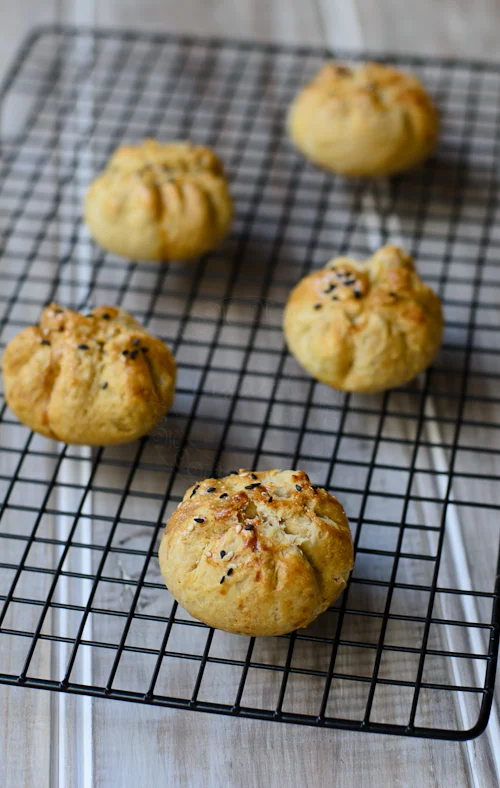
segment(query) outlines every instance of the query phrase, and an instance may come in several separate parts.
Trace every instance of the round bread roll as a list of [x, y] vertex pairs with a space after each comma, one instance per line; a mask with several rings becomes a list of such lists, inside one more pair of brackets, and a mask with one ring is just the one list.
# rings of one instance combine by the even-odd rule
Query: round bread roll
[[340, 503], [325, 490], [313, 486], [304, 472], [274, 470], [257, 473], [241, 470], [223, 478], [206, 480], [187, 490], [183, 501], [169, 519], [159, 550], [160, 569], [168, 588], [178, 602], [194, 617], [211, 626], [230, 632], [255, 636], [280, 635], [308, 625], [335, 601], [345, 586], [353, 564], [353, 548], [348, 521]]
[[289, 114], [289, 132], [297, 148], [314, 163], [331, 171], [349, 176], [387, 176], [413, 168], [429, 156], [436, 146], [439, 126], [438, 113], [418, 78], [381, 64], [371, 63], [353, 69], [331, 62], [322, 68], [310, 84], [297, 95]]
[[347, 257], [334, 258], [324, 268], [303, 278], [291, 292], [284, 312], [284, 331], [289, 350], [303, 367], [316, 379], [336, 389], [353, 392], [376, 392], [398, 386], [412, 379], [432, 362], [438, 351], [442, 339], [443, 321], [440, 299], [419, 277], [415, 270], [413, 260], [396, 246], [384, 246], [367, 260], [360, 262]]
[[162, 144], [153, 139], [147, 139], [137, 145], [123, 146], [116, 150], [103, 173], [94, 180], [87, 193], [85, 203], [85, 220], [94, 239], [108, 251], [128, 258], [160, 261], [175, 259], [181, 260], [192, 258], [215, 248], [228, 233], [232, 218], [232, 204], [221, 162], [210, 149], [184, 142]]
[[171, 406], [174, 395], [176, 367], [172, 354], [162, 341], [152, 336], [124, 310], [110, 306], [98, 307], [85, 316], [52, 303], [43, 311], [39, 325], [27, 327], [8, 343], [3, 358], [3, 371], [6, 400], [10, 408], [23, 423], [44, 436], [71, 444], [103, 446], [128, 442], [146, 434], [162, 419]]

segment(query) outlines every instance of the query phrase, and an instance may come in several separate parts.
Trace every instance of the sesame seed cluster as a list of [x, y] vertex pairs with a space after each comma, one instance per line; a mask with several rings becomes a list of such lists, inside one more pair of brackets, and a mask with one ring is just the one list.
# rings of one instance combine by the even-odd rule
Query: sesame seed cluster
[[[220, 493], [222, 486], [226, 484], [229, 477], [238, 477], [239, 482], [241, 479], [243, 491], [251, 491], [262, 488], [265, 495], [265, 499], [268, 504], [273, 502], [273, 497], [254, 472], [241, 469], [239, 471], [231, 470], [228, 477], [218, 480], [215, 485], [212, 479], [195, 485], [189, 494], [187, 500], [192, 500], [195, 496], [204, 494], [211, 495], [216, 492], [215, 498], [224, 502], [232, 495], [238, 492], [237, 483], [233, 481], [231, 493], [225, 491]], [[256, 512], [254, 517], [245, 517], [243, 522], [237, 522], [234, 528], [236, 534], [240, 534], [244, 531], [249, 532], [255, 531], [258, 516]], [[215, 558], [218, 554], [222, 562], [229, 562], [235, 556], [234, 550], [227, 551], [223, 550], [217, 551], [207, 549], [204, 554], [208, 558]], [[190, 534], [196, 527], [192, 524], [203, 525], [207, 522], [207, 516], [195, 516], [192, 523], [188, 523], [187, 530]], [[220, 579], [219, 584], [223, 584], [227, 577], [232, 576], [236, 567], [231, 565]], [[301, 485], [295, 485], [298, 491], [302, 490]], [[245, 484], [246, 480], [250, 483]]]
[[[116, 337], [125, 327], [113, 319], [121, 313], [114, 309], [112, 313], [99, 309], [88, 313], [84, 316], [79, 314], [77, 324], [71, 317], [76, 314], [52, 303], [48, 308], [50, 316], [56, 320], [56, 326], [41, 324], [40, 331], [42, 337], [39, 344], [48, 347], [52, 346], [52, 342], [67, 341], [66, 337], [62, 336], [66, 330], [70, 335], [73, 331], [77, 350], [84, 351], [97, 350], [100, 354], [105, 355], [107, 342]], [[140, 353], [145, 354], [149, 352], [149, 347], [144, 343], [145, 335], [139, 337], [123, 332], [130, 343], [130, 347], [121, 350], [121, 358], [123, 362], [134, 361]], [[109, 384], [106, 380], [101, 385], [102, 390], [108, 389]], [[79, 341], [82, 336], [86, 336], [86, 342]]]
[[[363, 281], [354, 271], [341, 268], [334, 268], [329, 270], [328, 280], [324, 289], [320, 292], [332, 301], [342, 301], [350, 298], [361, 299], [365, 292], [365, 287]], [[323, 302], [317, 302], [313, 304], [313, 310], [320, 310], [323, 306]]]

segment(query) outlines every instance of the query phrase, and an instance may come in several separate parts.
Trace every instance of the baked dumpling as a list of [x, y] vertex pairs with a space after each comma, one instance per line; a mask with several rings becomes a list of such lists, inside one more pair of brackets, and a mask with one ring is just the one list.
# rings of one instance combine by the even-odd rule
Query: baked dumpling
[[313, 486], [304, 472], [274, 470], [257, 473], [241, 470], [221, 479], [207, 479], [187, 490], [182, 502], [169, 519], [159, 550], [160, 569], [168, 588], [177, 601], [194, 617], [213, 627], [235, 633], [257, 636], [278, 635], [306, 626], [333, 603], [344, 588], [353, 565], [353, 546], [347, 518], [338, 500], [323, 489]]
[[228, 233], [232, 219], [232, 204], [222, 164], [213, 151], [208, 148], [184, 142], [162, 144], [153, 139], [147, 139], [136, 145], [122, 146], [115, 151], [106, 168], [92, 183], [87, 193], [85, 203], [85, 220], [94, 239], [108, 251], [132, 259], [155, 260], [188, 259], [214, 249]]
[[296, 97], [289, 114], [289, 132], [297, 148], [314, 163], [331, 171], [349, 176], [387, 176], [413, 168], [427, 158], [436, 146], [439, 126], [437, 110], [419, 80], [413, 76], [381, 64], [371, 63], [355, 68], [350, 68], [333, 62], [325, 65], [311, 82]]
[[86, 315], [52, 304], [43, 311], [39, 325], [27, 327], [8, 343], [3, 358], [3, 374], [6, 400], [13, 413], [31, 429], [47, 437], [71, 444], [104, 446], [132, 441], [146, 434], [161, 421], [173, 402], [176, 373], [175, 361], [168, 347], [160, 340], [151, 336], [130, 314], [116, 307], [101, 306]]
[[410, 380], [431, 364], [439, 349], [442, 337], [443, 321], [440, 299], [417, 275], [412, 258], [396, 246], [384, 246], [366, 261], [357, 261], [347, 257], [340, 257], [329, 262], [326, 267], [303, 278], [290, 294], [284, 313], [284, 330], [289, 349], [301, 365], [316, 379], [336, 389], [354, 392], [376, 392], [398, 386]]

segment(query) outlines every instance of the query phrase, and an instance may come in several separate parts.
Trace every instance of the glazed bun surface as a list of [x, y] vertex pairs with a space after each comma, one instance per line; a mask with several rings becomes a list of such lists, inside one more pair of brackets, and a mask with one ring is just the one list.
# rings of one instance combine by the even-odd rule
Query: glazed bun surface
[[348, 176], [387, 176], [410, 169], [424, 161], [433, 151], [437, 142], [439, 123], [437, 110], [419, 80], [415, 77], [384, 65], [371, 63], [356, 68], [330, 63], [323, 67], [312, 81], [297, 96], [290, 109], [288, 125], [290, 135], [297, 148], [309, 159], [325, 169]]
[[440, 299], [418, 276], [412, 259], [396, 246], [384, 246], [365, 262], [343, 257], [332, 260], [323, 268], [304, 277], [291, 292], [284, 312], [284, 332], [289, 349], [299, 363], [316, 379], [336, 389], [353, 392], [376, 392], [401, 385], [410, 380], [430, 365], [439, 350], [443, 328], [443, 319]]
[[115, 151], [106, 168], [92, 183], [86, 195], [84, 211], [85, 220], [94, 239], [106, 250], [127, 258], [162, 261], [175, 259], [182, 260], [192, 258], [215, 248], [229, 232], [233, 209], [222, 164], [213, 151], [208, 148], [184, 142], [162, 144], [152, 138], [135, 145], [122, 146]]
[[306, 626], [334, 602], [345, 586], [353, 564], [353, 550], [348, 521], [340, 503], [326, 491], [313, 486], [304, 472], [275, 470], [255, 473], [243, 470], [223, 478], [206, 480], [187, 490], [183, 501], [169, 519], [159, 550], [160, 567], [168, 588], [175, 598], [192, 616], [209, 625], [230, 632], [255, 636], [278, 635]]
[[101, 306], [86, 315], [52, 304], [42, 312], [39, 326], [28, 326], [9, 342], [4, 353], [2, 365], [7, 403], [19, 420], [41, 435], [68, 443], [102, 446], [128, 442], [146, 434], [164, 418], [173, 401], [177, 366], [170, 351], [161, 340], [151, 336], [132, 316], [123, 310], [112, 306]]

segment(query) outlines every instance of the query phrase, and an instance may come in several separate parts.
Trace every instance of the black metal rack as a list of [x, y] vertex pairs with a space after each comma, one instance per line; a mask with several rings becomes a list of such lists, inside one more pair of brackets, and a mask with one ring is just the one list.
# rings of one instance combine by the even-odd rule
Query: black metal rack
[[[499, 637], [497, 566], [499, 504], [491, 483], [500, 479], [500, 400], [498, 396], [500, 251], [497, 206], [500, 68], [481, 63], [406, 57], [386, 58], [419, 73], [441, 107], [443, 126], [439, 154], [420, 170], [384, 183], [348, 182], [314, 169], [292, 150], [284, 132], [285, 110], [297, 89], [331, 53], [312, 49], [142, 33], [49, 28], [36, 31], [24, 44], [0, 93], [9, 124], [3, 127], [0, 172], [0, 347], [24, 326], [37, 321], [42, 305], [51, 299], [80, 308], [97, 303], [120, 303], [167, 341], [177, 356], [179, 377], [175, 408], [155, 434], [131, 446], [93, 451], [55, 444], [31, 433], [2, 406], [0, 428], [0, 682], [210, 712], [326, 727], [465, 740], [485, 730], [491, 708]], [[191, 481], [234, 468], [300, 467], [344, 501], [353, 529], [358, 558], [349, 587], [337, 604], [308, 629], [282, 638], [252, 640], [207, 629], [175, 604], [161, 581], [155, 554], [163, 524]], [[421, 274], [439, 291], [445, 306], [447, 330], [442, 352], [433, 367], [416, 382], [379, 396], [343, 395], [314, 382], [287, 355], [279, 323], [288, 289], [307, 271], [344, 252], [362, 256], [387, 239], [401, 243], [416, 257]], [[121, 260], [93, 246], [82, 223], [81, 201], [87, 184], [117, 144], [149, 135], [164, 139], [187, 138], [215, 147], [226, 163], [238, 212], [231, 235], [221, 249], [192, 264], [154, 265]]]

